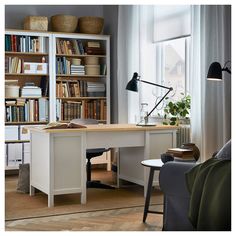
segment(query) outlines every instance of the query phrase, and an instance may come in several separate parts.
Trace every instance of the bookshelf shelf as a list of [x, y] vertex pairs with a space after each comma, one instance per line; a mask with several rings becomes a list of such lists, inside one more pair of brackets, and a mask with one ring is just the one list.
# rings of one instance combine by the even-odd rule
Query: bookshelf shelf
[[10, 100], [21, 99], [36, 99], [43, 98], [47, 99], [50, 97], [43, 97], [45, 96], [41, 97], [33, 97], [27, 96], [29, 97], [5, 97], [6, 100]]
[[[107, 76], [105, 75], [77, 75], [63, 74], [58, 74], [55, 76], [59, 77], [63, 77], [78, 78], [103, 78]], [[57, 80], [58, 82], [58, 79]]]
[[21, 76], [19, 77], [32, 76], [38, 77], [45, 76], [49, 76], [49, 74], [33, 74], [19, 73], [5, 73], [5, 76]]
[[7, 166], [6, 165], [5, 170], [19, 170], [19, 167], [17, 166], [18, 167], [14, 166]]
[[84, 55], [78, 54], [56, 54], [57, 57], [64, 57], [79, 58], [91, 57], [106, 58], [106, 55], [92, 55], [88, 54], [90, 55], [86, 54], [82, 54]]
[[5, 125], [37, 125], [42, 124], [46, 124], [49, 122], [5, 122]]
[[68, 100], [104, 100], [107, 98], [105, 97], [57, 97], [57, 99]]
[[39, 57], [48, 56], [48, 53], [41, 53], [25, 52], [18, 52], [6, 51], [5, 54], [7, 56], [13, 55], [14, 56], [32, 56]]

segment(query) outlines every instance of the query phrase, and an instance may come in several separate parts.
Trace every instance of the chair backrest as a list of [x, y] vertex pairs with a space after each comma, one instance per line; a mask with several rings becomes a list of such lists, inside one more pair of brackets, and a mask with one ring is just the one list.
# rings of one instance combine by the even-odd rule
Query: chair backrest
[[87, 119], [77, 118], [79, 119], [74, 119], [69, 122], [74, 123], [75, 123], [83, 125], [90, 124], [98, 124], [98, 121], [95, 119]]

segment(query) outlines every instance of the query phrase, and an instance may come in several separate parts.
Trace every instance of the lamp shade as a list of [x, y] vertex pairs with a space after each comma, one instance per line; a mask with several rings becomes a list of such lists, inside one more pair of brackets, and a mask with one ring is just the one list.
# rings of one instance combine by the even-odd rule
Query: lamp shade
[[133, 75], [132, 79], [129, 81], [126, 87], [126, 90], [135, 91], [133, 92], [138, 92], [138, 74], [136, 71]]
[[222, 80], [222, 69], [220, 63], [216, 62], [213, 62], [210, 66], [208, 71], [207, 78], [209, 80]]

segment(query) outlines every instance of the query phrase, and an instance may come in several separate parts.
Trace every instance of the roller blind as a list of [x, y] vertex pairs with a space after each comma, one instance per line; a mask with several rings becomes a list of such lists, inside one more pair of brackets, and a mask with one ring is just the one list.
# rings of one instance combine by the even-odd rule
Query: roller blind
[[159, 42], [189, 36], [191, 35], [191, 6], [189, 5], [157, 5], [159, 6], [155, 6], [154, 13], [154, 42]]

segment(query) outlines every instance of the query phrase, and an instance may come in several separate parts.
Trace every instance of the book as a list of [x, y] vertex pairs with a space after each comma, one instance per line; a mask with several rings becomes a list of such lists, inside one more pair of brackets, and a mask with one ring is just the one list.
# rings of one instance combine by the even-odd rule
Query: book
[[193, 157], [193, 150], [191, 149], [175, 148], [169, 148], [166, 153], [168, 153], [172, 154], [176, 157], [183, 157], [181, 158]]
[[43, 128], [46, 129], [60, 129], [75, 128], [87, 128], [87, 127], [78, 123], [70, 123], [72, 122], [68, 123], [54, 122], [52, 122], [48, 124]]

